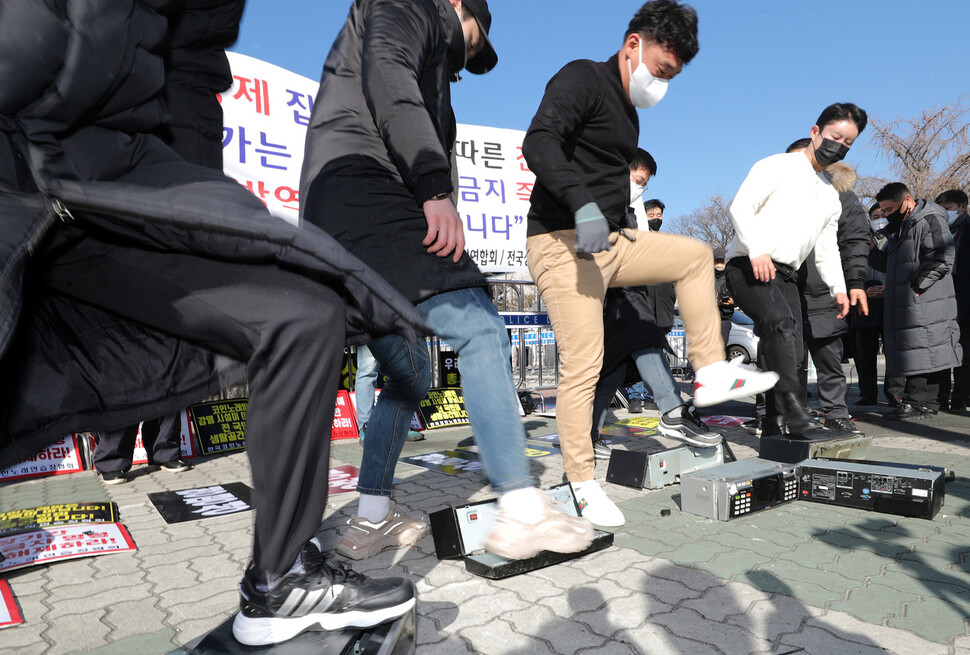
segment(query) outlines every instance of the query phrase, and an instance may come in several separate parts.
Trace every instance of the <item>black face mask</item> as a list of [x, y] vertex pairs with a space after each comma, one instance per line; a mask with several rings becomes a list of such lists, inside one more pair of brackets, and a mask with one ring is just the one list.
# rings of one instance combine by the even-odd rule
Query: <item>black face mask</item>
[[648, 222], [648, 227], [650, 231], [659, 231], [663, 221], [663, 219], [648, 219], [647, 224]]
[[889, 221], [888, 229], [890, 233], [897, 233], [908, 212], [903, 211], [902, 206], [898, 210], [884, 217]]
[[815, 149], [815, 158], [817, 163], [823, 168], [842, 160], [846, 155], [849, 149], [846, 145], [838, 143], [829, 139], [823, 138], [821, 144]]

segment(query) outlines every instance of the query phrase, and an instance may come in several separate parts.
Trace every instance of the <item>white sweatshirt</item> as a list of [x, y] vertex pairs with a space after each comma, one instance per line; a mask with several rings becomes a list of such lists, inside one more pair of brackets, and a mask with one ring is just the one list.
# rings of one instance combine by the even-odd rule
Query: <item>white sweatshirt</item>
[[838, 193], [826, 179], [816, 172], [803, 152], [770, 156], [757, 162], [750, 171], [731, 204], [730, 213], [736, 235], [727, 248], [726, 257], [771, 255], [772, 260], [798, 269], [814, 247], [817, 270], [833, 295], [847, 292], [837, 242], [837, 228], [842, 209]]

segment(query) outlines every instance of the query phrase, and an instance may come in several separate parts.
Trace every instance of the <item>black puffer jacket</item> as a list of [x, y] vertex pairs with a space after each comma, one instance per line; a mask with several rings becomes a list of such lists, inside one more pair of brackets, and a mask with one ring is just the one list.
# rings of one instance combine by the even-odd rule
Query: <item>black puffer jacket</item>
[[448, 0], [357, 0], [325, 63], [307, 135], [306, 157], [301, 177], [302, 219], [322, 228], [387, 279], [415, 304], [443, 291], [485, 285], [484, 277], [466, 253], [458, 263], [429, 253], [423, 244], [428, 228], [421, 204], [436, 194], [453, 191], [452, 152], [457, 128], [450, 102], [450, 70], [458, 70], [464, 60], [464, 40], [458, 15]]
[[946, 212], [939, 206], [927, 200], [919, 200], [895, 234], [889, 234], [884, 249], [872, 250], [869, 260], [873, 267], [886, 272], [886, 292], [884, 310], [884, 333], [887, 376], [907, 376], [934, 372], [959, 366], [962, 359], [953, 282], [950, 272], [954, 259], [954, 245], [948, 226]]
[[[377, 275], [318, 229], [299, 229], [271, 216], [249, 192], [219, 171], [185, 162], [157, 136], [167, 127], [166, 85], [197, 86], [202, 92], [185, 91], [177, 125], [189, 125], [201, 114], [186, 110], [228, 81], [222, 45], [234, 39], [241, 2], [206, 0], [3, 0], [0, 8], [0, 292], [0, 467], [20, 460], [68, 432], [81, 429], [113, 429], [178, 409], [214, 390], [242, 367], [186, 342], [70, 300], [48, 297], [35, 282], [44, 274], [32, 256], [41, 240], [64, 219], [103, 238], [144, 247], [234, 261], [286, 267], [334, 289], [348, 301], [347, 330], [353, 344], [393, 330], [413, 338], [425, 329], [418, 314]], [[180, 21], [186, 11], [197, 11], [190, 21]], [[221, 125], [209, 125], [207, 134], [217, 134]]]
[[[629, 357], [634, 352], [650, 348], [662, 348], [673, 353], [665, 336], [666, 331], [657, 326], [654, 315], [648, 303], [643, 287], [631, 288], [622, 287], [608, 289], [605, 296], [604, 313], [604, 360], [601, 377], [606, 377], [618, 367], [631, 361]], [[627, 374], [634, 377], [634, 381], [639, 380], [639, 374], [633, 369]]]
[[[857, 173], [848, 165], [841, 162], [827, 167], [823, 172], [838, 192], [842, 208], [838, 224], [837, 239], [847, 290], [864, 289], [866, 285], [869, 248], [868, 216], [853, 190]], [[817, 269], [813, 250], [799, 270], [798, 281], [801, 294], [805, 337], [819, 339], [844, 334], [848, 329], [847, 319], [838, 319], [838, 308], [827, 285], [823, 282]], [[855, 312], [856, 308], [849, 310]]]

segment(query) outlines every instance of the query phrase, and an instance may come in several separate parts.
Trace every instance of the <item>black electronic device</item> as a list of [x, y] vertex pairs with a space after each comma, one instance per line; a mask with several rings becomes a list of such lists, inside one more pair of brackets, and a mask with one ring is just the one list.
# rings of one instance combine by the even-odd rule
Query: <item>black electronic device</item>
[[802, 461], [798, 468], [799, 499], [803, 500], [904, 516], [932, 519], [943, 505], [945, 490], [946, 469], [936, 466], [821, 458]]
[[811, 458], [861, 459], [865, 457], [873, 437], [852, 433], [819, 428], [808, 431], [808, 439], [791, 439], [787, 435], [762, 437], [759, 442], [759, 458], [781, 462], [796, 463]]

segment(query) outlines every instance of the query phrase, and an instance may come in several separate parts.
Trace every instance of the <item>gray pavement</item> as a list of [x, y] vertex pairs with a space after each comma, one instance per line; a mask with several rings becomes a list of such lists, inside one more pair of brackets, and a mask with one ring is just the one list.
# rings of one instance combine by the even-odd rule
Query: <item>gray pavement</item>
[[[418, 586], [418, 652], [424, 655], [479, 653], [502, 655], [596, 653], [615, 654], [763, 653], [768, 654], [970, 654], [970, 416], [942, 414], [934, 421], [902, 424], [886, 421], [879, 411], [856, 412], [859, 424], [874, 438], [868, 459], [943, 465], [956, 471], [957, 480], [947, 484], [945, 506], [932, 522], [807, 503], [791, 503], [730, 522], [713, 521], [679, 511], [679, 485], [653, 491], [603, 484], [626, 514], [627, 524], [615, 531], [615, 546], [579, 559], [505, 580], [491, 581], [468, 574], [460, 561], [437, 561], [430, 536], [408, 550], [389, 551], [354, 566], [365, 573], [407, 575]], [[0, 511], [63, 502], [113, 500], [138, 550], [40, 566], [4, 575], [21, 605], [26, 623], [0, 631], [0, 653], [96, 653], [100, 654], [183, 653], [234, 612], [238, 601], [236, 586], [250, 555], [251, 512], [167, 526], [145, 494], [238, 481], [252, 484], [245, 453], [196, 460], [194, 470], [174, 476], [153, 468], [136, 468], [129, 484], [106, 488], [93, 471], [0, 485]], [[490, 497], [485, 477], [476, 471], [450, 475], [401, 464], [396, 499], [408, 508], [425, 512]], [[425, 441], [406, 445], [405, 456], [448, 449], [472, 433], [468, 427], [429, 431]], [[330, 498], [321, 535], [330, 546], [354, 505], [355, 493]], [[532, 460], [534, 474], [545, 488], [561, 482], [561, 459], [554, 455]], [[741, 428], [723, 428], [739, 459], [756, 456], [757, 440]], [[615, 447], [648, 451], [674, 447], [674, 440], [643, 434], [626, 439]], [[333, 443], [333, 465], [358, 464], [361, 448], [354, 440]], [[555, 420], [532, 415], [522, 419], [531, 437], [555, 433]], [[733, 403], [704, 413], [752, 416], [751, 403]], [[605, 479], [606, 462], [600, 462], [596, 474]], [[627, 418], [626, 411], [616, 410], [614, 419]]]

